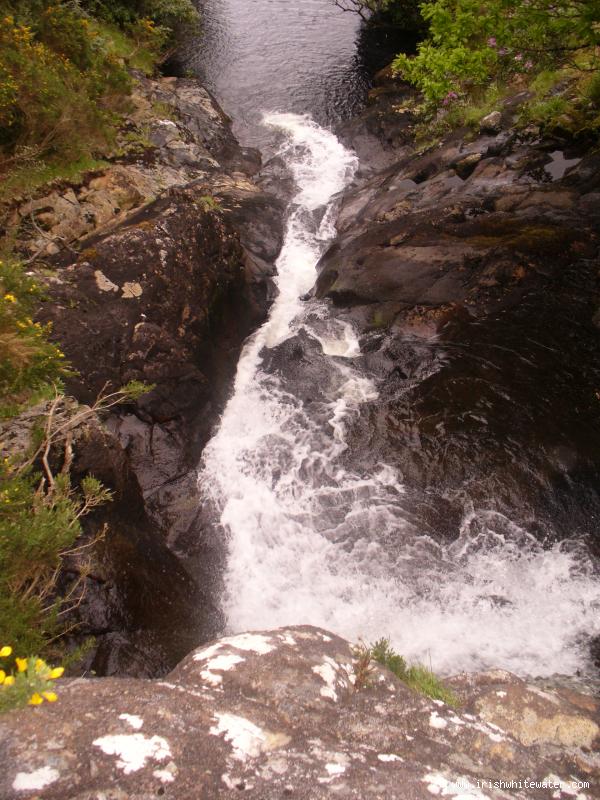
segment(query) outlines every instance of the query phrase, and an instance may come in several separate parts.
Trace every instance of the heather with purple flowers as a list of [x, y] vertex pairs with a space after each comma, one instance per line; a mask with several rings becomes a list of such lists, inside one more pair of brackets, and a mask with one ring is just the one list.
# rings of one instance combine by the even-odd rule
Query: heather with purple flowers
[[[458, 96], [467, 103], [471, 99], [478, 103], [491, 87], [499, 89], [525, 73], [533, 75], [539, 71], [567, 68], [578, 69], [579, 56], [584, 54], [587, 61], [580, 69], [591, 73], [600, 68], [600, 2], [585, 0], [562, 0], [559, 4], [548, 0], [489, 0], [484, 4], [470, 0], [421, 0], [419, 5], [423, 19], [429, 26], [429, 35], [420, 43], [416, 56], [401, 54], [394, 60], [394, 70], [421, 90], [430, 111], [454, 103]], [[385, 0], [399, 6], [406, 0]]]
[[458, 99], [458, 95], [457, 93], [453, 91], [449, 91], [441, 103], [445, 106], [449, 105], [452, 102]]

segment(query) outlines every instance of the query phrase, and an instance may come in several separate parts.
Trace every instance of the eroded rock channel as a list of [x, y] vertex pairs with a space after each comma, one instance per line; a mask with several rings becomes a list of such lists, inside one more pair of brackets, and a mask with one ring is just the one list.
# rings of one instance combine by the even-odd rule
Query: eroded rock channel
[[[56, 268], [42, 313], [76, 370], [67, 387], [82, 403], [134, 379], [153, 385], [152, 392], [107, 418], [90, 420], [74, 437], [73, 476], [92, 473], [116, 493], [114, 502], [86, 521], [88, 537], [109, 526], [77, 613], [81, 632], [96, 637], [87, 666], [103, 678], [64, 681], [59, 704], [9, 716], [3, 726], [1, 797], [258, 797], [328, 797], [591, 798], [598, 794], [598, 581], [600, 329], [599, 227], [600, 159], [584, 143], [514, 127], [519, 98], [513, 98], [474, 135], [460, 130], [422, 153], [411, 138], [409, 113], [397, 111], [408, 90], [383, 76], [365, 111], [343, 124], [335, 113], [316, 122], [303, 112], [310, 93], [302, 79], [294, 87], [291, 111], [268, 107], [258, 120], [256, 103], [236, 86], [227, 100], [248, 113], [253, 141], [265, 142], [270, 161], [239, 144], [223, 111], [195, 79], [141, 80], [131, 125], [148, 125], [150, 144], [134, 158], [118, 159], [107, 169], [13, 206], [23, 252], [46, 254]], [[456, 695], [456, 708], [416, 693], [375, 662], [363, 666], [354, 645], [383, 636], [411, 661], [425, 662], [445, 676]], [[30, 431], [43, 407], [21, 417], [20, 430], [1, 433], [8, 446]], [[348, 74], [354, 87], [365, 88], [356, 64]], [[155, 104], [171, 109], [167, 119], [156, 119]]]

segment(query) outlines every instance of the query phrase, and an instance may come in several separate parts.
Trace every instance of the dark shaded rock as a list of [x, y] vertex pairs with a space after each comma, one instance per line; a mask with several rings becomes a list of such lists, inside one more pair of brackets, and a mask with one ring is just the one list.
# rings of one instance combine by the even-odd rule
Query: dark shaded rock
[[[352, 322], [369, 352], [363, 352], [364, 366], [379, 390], [379, 400], [365, 404], [347, 431], [347, 465], [371, 475], [379, 462], [393, 465], [405, 481], [411, 507], [439, 522], [436, 535], [454, 539], [460, 532], [459, 520], [473, 507], [491, 509], [523, 525], [543, 541], [581, 536], [593, 542], [600, 509], [600, 467], [597, 456], [600, 445], [596, 392], [600, 379], [596, 318], [600, 300], [599, 246], [600, 206], [592, 201], [600, 186], [597, 155], [567, 148], [570, 165], [563, 178], [551, 181], [545, 167], [556, 143], [535, 141], [514, 131], [476, 136], [457, 130], [425, 154], [417, 154], [404, 142], [395, 149], [396, 162], [373, 174], [365, 174], [345, 195], [339, 213], [337, 240], [321, 259], [314, 295], [331, 303], [334, 315]], [[522, 97], [502, 108], [502, 125], [510, 124], [510, 117]]]
[[325, 357], [320, 342], [312, 337], [303, 328], [295, 335], [287, 339], [281, 344], [269, 349], [264, 349], [261, 353], [264, 371], [270, 374], [285, 375], [285, 387], [288, 392], [303, 403], [324, 402], [331, 399], [335, 388], [339, 386], [341, 378], [330, 366], [330, 358]]
[[[132, 217], [120, 230], [86, 242], [80, 261], [61, 270], [51, 285], [52, 300], [45, 305], [40, 318], [53, 323], [53, 334], [78, 372], [69, 382], [69, 390], [82, 401], [91, 402], [100, 392], [114, 390], [135, 379], [155, 386], [154, 390], [107, 423], [126, 448], [128, 462], [143, 493], [143, 506], [160, 533], [141, 533], [129, 525], [130, 512], [120, 505], [111, 510], [106, 548], [116, 563], [119, 626], [113, 618], [111, 631], [137, 630], [133, 620], [152, 614], [156, 626], [169, 634], [163, 643], [169, 655], [160, 658], [164, 670], [181, 649], [167, 645], [175, 626], [189, 650], [191, 629], [197, 642], [205, 629], [217, 630], [220, 622], [207, 597], [215, 556], [205, 552], [197, 530], [198, 496], [195, 467], [226, 397], [243, 339], [262, 321], [268, 307], [269, 277], [280, 243], [280, 206], [239, 175], [236, 179], [219, 174], [217, 184], [196, 183], [181, 189], [174, 189]], [[192, 625], [179, 613], [179, 628], [168, 615], [163, 626], [152, 604], [159, 606], [165, 598], [159, 587], [165, 582], [178, 593], [178, 604], [205, 611], [191, 615], [205, 618]], [[164, 555], [165, 543], [187, 557], [194, 556], [200, 591], [171, 553]], [[112, 669], [127, 662], [128, 654], [102, 659]], [[159, 651], [157, 634], [151, 642], [155, 652]], [[91, 618], [99, 613], [89, 607]]]
[[[137, 402], [115, 409], [72, 469], [75, 482], [89, 471], [115, 491], [115, 502], [85, 521], [88, 537], [109, 526], [78, 612], [79, 634], [96, 636], [97, 647], [87, 665], [98, 673], [158, 674], [167, 670], [199, 641], [215, 635], [223, 622], [212, 601], [222, 552], [222, 543], [205, 540], [199, 515], [199, 494], [196, 470], [200, 454], [223, 408], [244, 339], [264, 320], [273, 295], [272, 275], [282, 239], [284, 203], [259, 188], [250, 178], [261, 168], [259, 151], [241, 148], [232, 134], [230, 122], [209, 93], [194, 80], [169, 78], [152, 81], [140, 75], [132, 99], [132, 109], [125, 125], [123, 151], [107, 169], [83, 176], [79, 184], [56, 183], [8, 210], [20, 248], [31, 254], [50, 258], [56, 271], [38, 276], [48, 287], [48, 296], [37, 318], [53, 325], [53, 335], [76, 370], [66, 387], [81, 403], [92, 403], [100, 393], [113, 391], [134, 379], [155, 387]], [[151, 142], [143, 151], [126, 149], [127, 133], [141, 133]], [[64, 586], [76, 579], [78, 565], [67, 565]]]
[[295, 185], [293, 177], [283, 158], [276, 156], [268, 161], [262, 168], [257, 178], [257, 182], [263, 190], [275, 196], [283, 202], [287, 203], [292, 198], [295, 189]]
[[[514, 781], [509, 796], [532, 800], [577, 796], [582, 800], [598, 796], [593, 785], [598, 776], [590, 748], [598, 739], [598, 705], [588, 695], [548, 689], [542, 693], [507, 674], [462, 677], [457, 684], [464, 704], [458, 710], [415, 693], [384, 668], [372, 663], [356, 684], [357, 659], [349, 642], [320, 629], [303, 626], [229, 637], [190, 654], [163, 682], [117, 679], [59, 681], [59, 702], [5, 715], [0, 723], [0, 756], [5, 767], [0, 776], [1, 798], [145, 798], [163, 796], [182, 798], [232, 798], [244, 793], [257, 798], [372, 798], [406, 800], [442, 795], [501, 800], [509, 795], [493, 780]], [[527, 714], [536, 713], [536, 724]]]

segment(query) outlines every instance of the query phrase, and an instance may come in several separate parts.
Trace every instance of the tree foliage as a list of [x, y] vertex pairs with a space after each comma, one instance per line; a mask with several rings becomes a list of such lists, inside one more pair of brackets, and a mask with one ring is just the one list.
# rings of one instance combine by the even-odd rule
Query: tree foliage
[[349, 11], [358, 14], [363, 20], [372, 23], [380, 21], [387, 25], [392, 25], [400, 29], [411, 31], [422, 28], [424, 23], [420, 10], [419, 0], [334, 0], [335, 5], [345, 11]]
[[[427, 101], [434, 104], [468, 95], [486, 86], [493, 80], [504, 80], [517, 73], [533, 73], [542, 69], [568, 63], [581, 65], [580, 55], [586, 52], [585, 69], [597, 68], [595, 48], [600, 44], [600, 0], [492, 0], [484, 4], [477, 0], [424, 0], [420, 5], [420, 11], [429, 28], [428, 36], [420, 45], [416, 57], [399, 54], [394, 63], [395, 71], [422, 91]], [[394, 1], [401, 6], [400, 0]]]

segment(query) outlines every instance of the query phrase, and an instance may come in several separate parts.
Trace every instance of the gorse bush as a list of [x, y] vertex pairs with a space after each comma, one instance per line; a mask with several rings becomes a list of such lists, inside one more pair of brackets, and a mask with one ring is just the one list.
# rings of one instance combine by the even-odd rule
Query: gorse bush
[[31, 14], [6, 14], [0, 18], [0, 145], [4, 153], [4, 163], [10, 165], [21, 148], [40, 156], [53, 155], [74, 160], [109, 144], [113, 135], [114, 114], [121, 108], [123, 99], [130, 91], [130, 79], [124, 67], [105, 46], [86, 18], [80, 16], [66, 7], [50, 5], [33, 18]]
[[24, 706], [28, 704], [34, 706], [40, 705], [44, 702], [54, 703], [59, 698], [53, 687], [52, 682], [62, 676], [64, 672], [64, 667], [52, 667], [39, 657], [19, 658], [11, 659], [13, 647], [5, 645], [0, 648], [0, 713]]
[[434, 107], [442, 103], [449, 105], [461, 99], [482, 93], [492, 81], [504, 82], [517, 75], [532, 74], [543, 69], [569, 64], [582, 69], [594, 70], [597, 59], [596, 49], [600, 42], [600, 0], [492, 0], [484, 4], [477, 0], [424, 0], [420, 5], [421, 14], [430, 28], [415, 57], [399, 54], [394, 63], [395, 71], [422, 91], [426, 101]]
[[[87, 555], [95, 540], [80, 544], [82, 518], [93, 509], [111, 500], [111, 493], [93, 476], [84, 477], [77, 486], [72, 485], [69, 470], [72, 456], [71, 443], [74, 431], [89, 418], [121, 402], [134, 401], [153, 387], [134, 381], [118, 391], [102, 396], [90, 407], [81, 407], [61, 395], [61, 379], [69, 373], [63, 353], [48, 338], [49, 328], [33, 321], [32, 317], [41, 292], [35, 281], [25, 274], [23, 266], [15, 262], [0, 262], [0, 418], [8, 419], [39, 400], [44, 403], [30, 432], [27, 448], [4, 454], [0, 462], [0, 641], [7, 642], [20, 653], [61, 654], [61, 640], [69, 629], [68, 614], [81, 600], [88, 567]], [[74, 556], [77, 565], [62, 594], [58, 590], [58, 578], [66, 556]]]
[[21, 265], [16, 262], [0, 261], [0, 418], [12, 415], [34, 394], [51, 384], [60, 386], [62, 378], [68, 373], [63, 354], [58, 347], [46, 339], [49, 327], [33, 321], [32, 316], [42, 293], [37, 283], [25, 274]]
[[69, 162], [107, 150], [113, 144], [119, 117], [126, 108], [131, 86], [127, 60], [137, 66], [154, 64], [162, 50], [170, 44], [175, 31], [198, 26], [198, 14], [189, 0], [150, 0], [114, 3], [54, 0], [0, 0], [0, 173], [24, 158], [58, 159]]
[[57, 653], [60, 649], [58, 642], [66, 630], [65, 616], [81, 595], [84, 570], [65, 598], [57, 594], [57, 578], [62, 561], [73, 549], [82, 532], [80, 519], [89, 509], [110, 500], [111, 495], [95, 478], [87, 477], [78, 489], [72, 488], [68, 474], [59, 474], [48, 481], [48, 475], [34, 470], [30, 464], [5, 459], [0, 465], [0, 590], [0, 637], [22, 653]]

